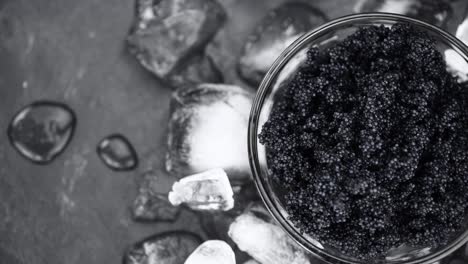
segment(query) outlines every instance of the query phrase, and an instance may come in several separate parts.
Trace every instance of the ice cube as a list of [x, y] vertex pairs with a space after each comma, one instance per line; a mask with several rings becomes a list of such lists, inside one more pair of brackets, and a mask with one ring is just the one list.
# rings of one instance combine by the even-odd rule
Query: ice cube
[[241, 250], [245, 251], [257, 261], [263, 264], [265, 263], [272, 264], [309, 264], [310, 262], [304, 251], [293, 241], [289, 237], [280, 227], [272, 223], [269, 223], [257, 217], [253, 214], [248, 212], [239, 216], [230, 226], [228, 234]]
[[173, 95], [171, 104], [172, 114], [169, 122], [168, 149], [166, 160], [166, 170], [180, 177], [208, 170], [214, 168], [223, 168], [228, 174], [233, 184], [243, 183], [250, 179], [250, 172], [247, 149], [247, 133], [248, 121], [253, 94], [234, 85], [210, 84], [201, 84], [194, 87], [177, 91]]
[[124, 264], [182, 264], [193, 251], [200, 245], [202, 241], [200, 237], [192, 233], [184, 231], [173, 231], [149, 237], [135, 244], [128, 249], [124, 257]]
[[359, 0], [354, 8], [355, 13], [370, 12], [383, 12], [401, 14], [425, 21], [440, 27], [446, 27], [448, 18], [452, 15], [453, 11], [448, 0], [443, 0], [438, 1], [430, 0]]
[[456, 37], [463, 41], [465, 45], [468, 45], [468, 17], [466, 17], [462, 23], [458, 26], [456, 33]]
[[157, 76], [164, 79], [192, 55], [194, 51], [202, 50], [219, 29], [225, 19], [225, 12], [221, 5], [215, 0], [137, 0], [137, 6], [135, 22], [127, 38], [129, 49], [136, 57], [143, 66]]
[[185, 264], [236, 264], [234, 253], [230, 246], [226, 242], [219, 240], [209, 240], [200, 245], [188, 258], [185, 262]]
[[305, 3], [286, 3], [271, 11], [256, 27], [248, 38], [239, 61], [238, 68], [240, 75], [253, 85], [258, 85], [269, 68], [282, 52], [300, 36], [305, 33], [324, 23], [327, 19], [321, 11]]
[[156, 192], [156, 188], [159, 184], [159, 177], [152, 171], [148, 171], [143, 174], [141, 182], [139, 184], [139, 193], [134, 202], [132, 210], [134, 219], [144, 221], [152, 221], [156, 220], [169, 221], [174, 221], [180, 212], [180, 207], [173, 206], [168, 200], [166, 194]]
[[170, 203], [176, 206], [183, 203], [195, 210], [221, 210], [226, 211], [232, 209], [234, 205], [233, 192], [228, 178], [224, 170], [219, 168], [217, 169], [213, 169], [200, 173], [185, 177], [181, 179], [173, 185], [172, 190], [168, 196]]
[[459, 81], [462, 82], [468, 81], [468, 62], [454, 50], [452, 49], [448, 49], [444, 51], [445, 61], [446, 61], [448, 70], [453, 74], [458, 77]]

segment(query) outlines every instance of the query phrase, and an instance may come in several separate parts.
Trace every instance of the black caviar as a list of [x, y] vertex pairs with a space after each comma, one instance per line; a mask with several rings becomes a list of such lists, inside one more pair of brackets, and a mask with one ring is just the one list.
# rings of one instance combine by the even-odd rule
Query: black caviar
[[276, 182], [288, 190], [283, 196], [290, 219], [302, 231], [346, 254], [363, 259], [383, 258], [387, 251], [402, 244], [413, 246], [443, 246], [460, 231], [468, 205], [468, 122], [466, 94], [462, 87], [446, 70], [446, 64], [432, 37], [406, 24], [396, 24], [390, 28], [373, 26], [361, 28], [344, 40], [325, 50], [310, 49], [305, 63], [281, 92], [259, 137], [267, 149], [267, 157], [270, 173]]

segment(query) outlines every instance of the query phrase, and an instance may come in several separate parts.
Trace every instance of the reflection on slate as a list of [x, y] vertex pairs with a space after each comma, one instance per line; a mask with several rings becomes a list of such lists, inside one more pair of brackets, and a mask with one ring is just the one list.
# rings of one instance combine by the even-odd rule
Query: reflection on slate
[[[189, 264], [208, 263], [207, 252], [217, 252], [218, 263], [232, 263], [232, 251], [238, 264], [311, 264], [322, 263], [294, 244], [271, 218], [260, 199], [250, 175], [246, 143], [248, 119], [254, 94], [261, 79], [280, 52], [302, 34], [334, 18], [352, 13], [378, 11], [405, 14], [442, 27], [468, 43], [467, 0], [319, 0], [315, 1], [261, 0], [140, 0], [118, 2], [107, 0], [46, 0], [24, 1], [0, 0], [0, 52], [2, 56], [0, 81], [5, 93], [0, 114], [0, 128], [7, 132], [0, 147], [0, 264], [45, 263], [49, 264], [110, 263], [141, 264], [183, 264], [192, 252]], [[204, 197], [202, 206], [212, 210], [197, 210], [201, 205], [184, 196], [195, 184], [177, 185], [178, 198], [183, 204], [175, 207], [168, 199], [168, 193], [175, 182], [188, 176], [216, 168], [224, 168], [230, 183], [226, 204], [210, 204], [212, 197]], [[450, 264], [467, 263], [468, 248], [462, 248], [442, 262]], [[96, 155], [91, 155], [95, 142], [99, 142]], [[30, 104], [39, 100], [52, 100], [63, 103], [46, 102]], [[106, 136], [121, 131], [124, 135]], [[48, 166], [36, 166], [37, 162]]]

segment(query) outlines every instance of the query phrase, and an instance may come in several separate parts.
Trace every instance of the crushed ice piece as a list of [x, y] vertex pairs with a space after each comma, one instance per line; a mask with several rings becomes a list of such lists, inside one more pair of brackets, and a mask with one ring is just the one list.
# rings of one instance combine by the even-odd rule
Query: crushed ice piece
[[145, 239], [135, 244], [128, 249], [124, 257], [124, 264], [182, 264], [193, 251], [200, 245], [202, 241], [200, 237], [192, 233], [184, 231], [173, 231], [156, 235]]
[[459, 81], [463, 82], [468, 81], [468, 62], [455, 51], [456, 50], [450, 49], [444, 50], [444, 54], [447, 65], [448, 70], [453, 74], [458, 77]]
[[184, 264], [236, 264], [234, 253], [232, 249], [226, 242], [219, 240], [209, 240], [200, 245], [187, 259]]
[[324, 23], [327, 19], [325, 15], [319, 10], [305, 3], [286, 3], [272, 10], [256, 27], [249, 37], [243, 49], [238, 65], [238, 69], [241, 76], [254, 85], [258, 85], [269, 68], [282, 52], [299, 37], [305, 33]]
[[195, 210], [219, 210], [228, 211], [234, 207], [233, 192], [228, 177], [223, 169], [211, 169], [211, 170], [185, 177], [174, 183], [171, 191], [168, 196], [170, 203], [176, 206], [183, 203]]
[[276, 264], [310, 264], [310, 262], [304, 251], [293, 241], [289, 237], [280, 227], [272, 223], [269, 223], [257, 217], [251, 213], [245, 213], [236, 218], [236, 219], [231, 225], [228, 233], [232, 240], [236, 243], [240, 250], [245, 251], [257, 261], [261, 263]]
[[354, 10], [356, 13], [371, 12], [382, 12], [399, 14], [409, 16], [429, 23], [441, 27], [445, 27], [448, 19], [449, 19], [453, 12], [449, 2], [445, 0], [436, 1], [430, 0], [360, 0], [355, 4]]
[[134, 220], [145, 221], [153, 221], [157, 220], [166, 221], [174, 221], [180, 213], [180, 207], [174, 206], [167, 200], [167, 195], [160, 193], [156, 192], [155, 190], [158, 185], [158, 175], [151, 171], [143, 173], [143, 178], [140, 184], [139, 188], [139, 192], [133, 204], [132, 211]]
[[70, 107], [62, 103], [50, 101], [36, 101], [22, 108], [12, 119], [9, 125], [7, 133], [11, 144], [23, 157], [35, 163], [42, 164], [46, 164], [52, 162], [57, 156], [63, 152], [73, 136], [76, 125], [76, 116]]
[[221, 26], [226, 16], [224, 9], [216, 0], [137, 0], [135, 22], [127, 38], [128, 47], [130, 51], [146, 69], [163, 79], [171, 73], [193, 54], [194, 51], [202, 50], [209, 41], [215, 34]]
[[169, 123], [168, 144], [168, 151], [166, 157], [166, 170], [179, 177], [208, 170], [214, 168], [223, 168], [228, 174], [233, 184], [243, 183], [250, 179], [250, 172], [247, 149], [247, 128], [253, 94], [236, 86], [219, 84], [201, 84], [194, 87], [180, 90], [173, 94], [171, 105], [172, 113]]

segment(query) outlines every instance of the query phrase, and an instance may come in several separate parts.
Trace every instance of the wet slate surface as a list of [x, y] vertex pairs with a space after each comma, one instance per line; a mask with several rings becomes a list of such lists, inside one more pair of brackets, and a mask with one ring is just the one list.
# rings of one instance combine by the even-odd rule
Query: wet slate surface
[[[206, 238], [196, 217], [189, 211], [183, 211], [176, 222], [139, 223], [132, 221], [130, 208], [137, 193], [136, 176], [152, 168], [158, 170], [163, 168], [171, 89], [157, 80], [152, 74], [143, 69], [125, 49], [125, 38], [133, 20], [134, 4], [133, 0], [0, 0], [0, 136], [0, 263], [19, 264], [37, 264], [120, 263], [124, 251], [130, 244], [157, 233], [183, 228]], [[8, 143], [6, 132], [9, 120], [21, 107], [33, 101], [46, 99], [65, 102], [77, 113], [78, 125], [73, 138], [65, 151], [47, 166], [36, 165], [22, 158]], [[254, 25], [272, 8], [280, 4], [284, 0], [222, 0], [228, 15], [227, 22], [210, 45], [209, 52], [224, 74], [226, 83], [245, 85], [237, 76], [235, 65], [243, 43]], [[95, 147], [101, 138], [112, 133], [123, 133], [132, 143], [141, 158], [139, 168], [130, 172], [114, 172], [105, 167], [95, 153]], [[346, 1], [347, 7], [342, 1], [316, 0], [316, 6], [324, 10], [330, 19], [352, 12], [353, 1]], [[169, 190], [169, 183], [160, 187]]]

